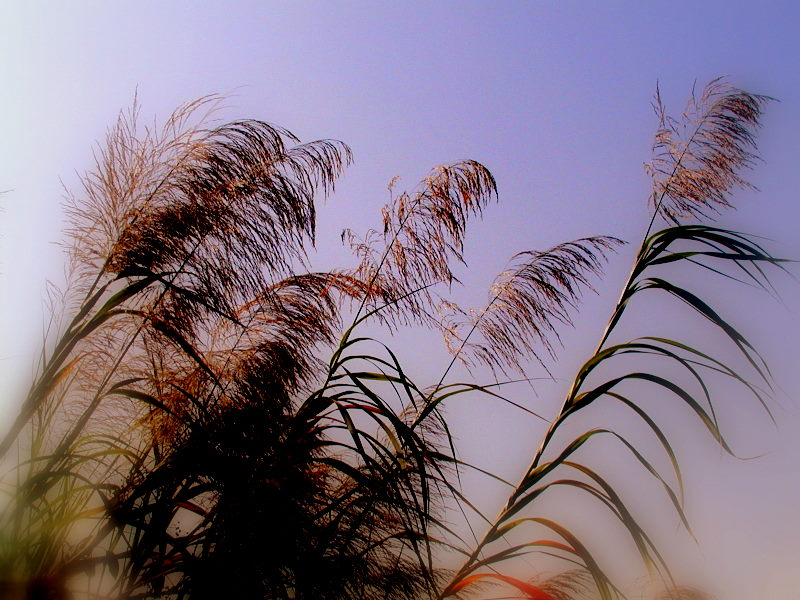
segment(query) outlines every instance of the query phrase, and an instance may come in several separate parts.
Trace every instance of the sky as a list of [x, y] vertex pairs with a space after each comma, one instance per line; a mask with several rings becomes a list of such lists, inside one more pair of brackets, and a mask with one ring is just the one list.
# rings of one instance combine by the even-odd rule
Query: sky
[[[746, 90], [773, 96], [759, 138], [763, 161], [748, 177], [759, 189], [735, 194], [736, 210], [725, 214], [719, 224], [770, 238], [775, 253], [800, 258], [797, 156], [800, 137], [800, 43], [795, 32], [799, 9], [791, 2], [401, 2], [46, 2], [5, 0], [0, 8], [0, 72], [3, 82], [0, 98], [0, 318], [0, 415], [10, 417], [32, 369], [46, 319], [44, 280], [63, 284], [63, 189], [79, 192], [79, 175], [93, 166], [93, 152], [118, 113], [138, 97], [146, 120], [163, 119], [179, 104], [212, 93], [228, 94], [220, 119], [258, 118], [286, 127], [304, 140], [336, 137], [352, 147], [354, 162], [321, 208], [315, 265], [324, 269], [350, 260], [338, 237], [343, 226], [359, 231], [377, 225], [389, 180], [400, 175], [400, 187], [412, 188], [435, 164], [475, 158], [490, 168], [498, 182], [499, 200], [469, 232], [461, 297], [480, 307], [492, 278], [516, 251], [547, 248], [564, 240], [595, 234], [615, 235], [633, 243], [612, 261], [575, 321], [575, 331], [564, 331], [561, 359], [552, 369], [557, 381], [529, 399], [554, 412], [565, 382], [595, 344], [647, 224], [649, 183], [641, 165], [649, 160], [656, 120], [650, 105], [657, 83], [669, 108], [678, 115], [692, 88], [719, 76]], [[723, 419], [743, 455], [763, 457], [743, 462], [724, 457], [692, 423], [675, 416], [674, 426], [688, 464], [688, 510], [702, 544], [684, 555], [732, 600], [754, 597], [793, 599], [800, 554], [800, 521], [792, 511], [800, 499], [797, 384], [798, 284], [786, 276], [775, 282], [782, 301], [732, 288], [708, 288], [727, 316], [755, 339], [772, 363], [778, 384], [775, 402], [777, 427], [737, 400]], [[514, 479], [524, 466], [540, 429], [504, 408], [477, 401], [448, 409], [467, 457], [482, 457], [488, 466]], [[393, 340], [421, 380], [434, 379], [446, 360], [444, 353], [420, 354], [420, 333], [402, 332]], [[680, 314], [641, 320], [641, 324], [681, 327]]]

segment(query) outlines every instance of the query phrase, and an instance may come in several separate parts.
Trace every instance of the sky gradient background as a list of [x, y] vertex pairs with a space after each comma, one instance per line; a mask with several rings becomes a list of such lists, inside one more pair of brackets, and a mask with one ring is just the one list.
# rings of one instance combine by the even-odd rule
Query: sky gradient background
[[[397, 174], [409, 189], [435, 165], [469, 157], [488, 165], [499, 183], [500, 203], [469, 231], [462, 297], [480, 307], [488, 284], [513, 253], [591, 234], [615, 235], [633, 243], [610, 263], [597, 297], [589, 297], [573, 332], [564, 332], [563, 360], [552, 369], [557, 379], [568, 378], [595, 344], [647, 223], [649, 183], [641, 164], [648, 161], [656, 122], [650, 103], [657, 81], [672, 113], [680, 113], [693, 85], [724, 74], [736, 86], [780, 99], [769, 106], [759, 140], [764, 162], [749, 177], [760, 189], [736, 194], [737, 211], [726, 213], [720, 224], [772, 238], [775, 253], [800, 258], [797, 157], [800, 137], [800, 43], [795, 31], [800, 11], [791, 3], [684, 2], [529, 3], [187, 2], [86, 2], [52, 3], [6, 0], [0, 8], [0, 75], [0, 133], [0, 205], [0, 376], [3, 383], [2, 416], [12, 415], [42, 336], [44, 279], [63, 283], [62, 215], [63, 186], [78, 192], [78, 174], [93, 166], [92, 149], [137, 90], [145, 121], [165, 118], [176, 105], [209, 93], [231, 94], [219, 118], [258, 118], [286, 127], [304, 140], [335, 137], [351, 145], [356, 160], [321, 210], [316, 268], [334, 267], [350, 260], [338, 237], [343, 226], [359, 231], [377, 225], [388, 181]], [[723, 418], [741, 455], [766, 455], [757, 460], [738, 462], [722, 456], [691, 422], [677, 415], [672, 426], [687, 465], [688, 509], [702, 547], [678, 553], [717, 584], [727, 600], [795, 598], [800, 569], [800, 485], [797, 392], [799, 284], [778, 277], [783, 304], [758, 294], [710, 290], [729, 318], [755, 339], [772, 363], [780, 386], [776, 400], [777, 430], [757, 412], [735, 401]], [[516, 479], [541, 431], [512, 411], [476, 403], [450, 409], [466, 457], [481, 456], [484, 465]], [[422, 358], [418, 334], [403, 333], [394, 341], [420, 381], [432, 381], [447, 362], [443, 352]], [[546, 412], [556, 410], [563, 380], [529, 400]]]

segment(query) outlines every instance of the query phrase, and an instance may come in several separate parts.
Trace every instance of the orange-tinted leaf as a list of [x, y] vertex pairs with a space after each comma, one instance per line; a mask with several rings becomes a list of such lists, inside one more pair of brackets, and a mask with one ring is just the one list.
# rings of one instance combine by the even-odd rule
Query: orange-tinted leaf
[[523, 593], [528, 600], [555, 600], [555, 598], [540, 588], [531, 584], [510, 576], [492, 573], [484, 573], [480, 574], [474, 574], [464, 578], [459, 581], [450, 588], [449, 593], [453, 594], [470, 585], [476, 581], [487, 578], [491, 578], [499, 580], [509, 584], [515, 587]]

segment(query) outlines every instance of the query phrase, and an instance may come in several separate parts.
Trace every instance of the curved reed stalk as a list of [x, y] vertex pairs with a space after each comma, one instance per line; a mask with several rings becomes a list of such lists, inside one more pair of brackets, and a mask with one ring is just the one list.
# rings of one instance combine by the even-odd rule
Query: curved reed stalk
[[[690, 528], [682, 509], [683, 487], [679, 466], [667, 437], [645, 406], [641, 392], [625, 386], [638, 381], [651, 387], [648, 394], [668, 395], [688, 407], [726, 451], [731, 451], [718, 427], [706, 376], [719, 373], [739, 383], [769, 411], [762, 390], [723, 362], [695, 348], [673, 339], [646, 337], [612, 345], [609, 340], [635, 297], [656, 290], [682, 301], [724, 335], [751, 366], [754, 375], [769, 389], [769, 370], [761, 357], [740, 333], [692, 291], [649, 273], [657, 266], [669, 263], [686, 268], [704, 268], [723, 277], [739, 277], [768, 291], [769, 283], [761, 265], [781, 266], [781, 262], [744, 234], [704, 225], [679, 225], [679, 218], [706, 217], [708, 212], [728, 205], [728, 194], [734, 186], [750, 186], [738, 173], [756, 160], [754, 134], [764, 104], [771, 98], [747, 93], [714, 79], [697, 99], [693, 96], [683, 120], [669, 118], [657, 93], [654, 105], [660, 121], [654, 146], [655, 159], [647, 167], [653, 178], [654, 215], [619, 300], [594, 354], [581, 367], [529, 466], [495, 520], [441, 592], [439, 598], [457, 595], [476, 582], [498, 577], [530, 597], [550, 600], [556, 597], [542, 588], [529, 589], [530, 584], [498, 573], [504, 562], [536, 551], [559, 556], [569, 563], [582, 565], [592, 576], [601, 598], [613, 598], [619, 594], [587, 548], [562, 524], [537, 516], [526, 516], [545, 492], [565, 486], [595, 497], [627, 530], [645, 563], [669, 581], [669, 570], [650, 538], [606, 479], [586, 462], [578, 462], [578, 451], [598, 436], [615, 438], [660, 483], [686, 528]], [[615, 431], [603, 428], [591, 428], [564, 446], [554, 447], [556, 435], [575, 414], [597, 403], [611, 400], [629, 408], [653, 434], [670, 460], [678, 488], [677, 492], [636, 445]], [[680, 366], [694, 383], [693, 388], [660, 372], [626, 372], [616, 359], [625, 355], [654, 355]], [[538, 539], [499, 548], [501, 541], [514, 531], [533, 527], [556, 535], [555, 539]], [[657, 215], [677, 225], [649, 234]], [[688, 139], [680, 135], [690, 130]]]

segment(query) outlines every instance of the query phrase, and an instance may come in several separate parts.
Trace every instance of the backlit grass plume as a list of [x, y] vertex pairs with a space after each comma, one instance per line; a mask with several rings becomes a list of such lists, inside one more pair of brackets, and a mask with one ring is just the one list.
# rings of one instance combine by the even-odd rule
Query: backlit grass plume
[[730, 207], [729, 194], [737, 187], [752, 187], [742, 176], [741, 171], [754, 165], [757, 159], [755, 136], [764, 105], [773, 99], [767, 96], [750, 93], [732, 86], [723, 79], [716, 79], [709, 83], [698, 97], [693, 93], [681, 118], [673, 118], [668, 114], [657, 90], [653, 106], [659, 119], [659, 126], [654, 140], [652, 161], [645, 166], [653, 181], [651, 202], [655, 211], [676, 224], [680, 218], [706, 218], [723, 208]]
[[367, 285], [365, 298], [374, 308], [376, 299], [385, 307], [377, 314], [387, 322], [399, 319], [401, 323], [418, 322], [431, 325], [438, 323], [432, 312], [432, 296], [429, 287], [440, 283], [448, 285], [458, 281], [451, 268], [451, 261], [463, 262], [462, 253], [468, 218], [480, 216], [485, 207], [497, 194], [495, 180], [486, 167], [473, 160], [437, 167], [419, 185], [414, 193], [402, 192], [382, 209], [383, 230], [370, 229], [362, 239], [349, 229], [342, 232], [342, 239], [348, 243], [359, 261], [352, 275]]
[[582, 288], [590, 287], [589, 275], [599, 275], [609, 252], [622, 242], [616, 238], [599, 236], [561, 244], [547, 251], [525, 251], [513, 256], [514, 264], [496, 278], [489, 290], [491, 299], [485, 309], [468, 313], [451, 303], [444, 305], [448, 312], [443, 322], [446, 343], [451, 353], [465, 361], [475, 360], [494, 369], [504, 370], [510, 367], [524, 373], [523, 361], [532, 357], [544, 367], [545, 359], [539, 354], [543, 349], [551, 359], [556, 357], [554, 343], [558, 338], [558, 325], [571, 325], [570, 309], [576, 309]]

